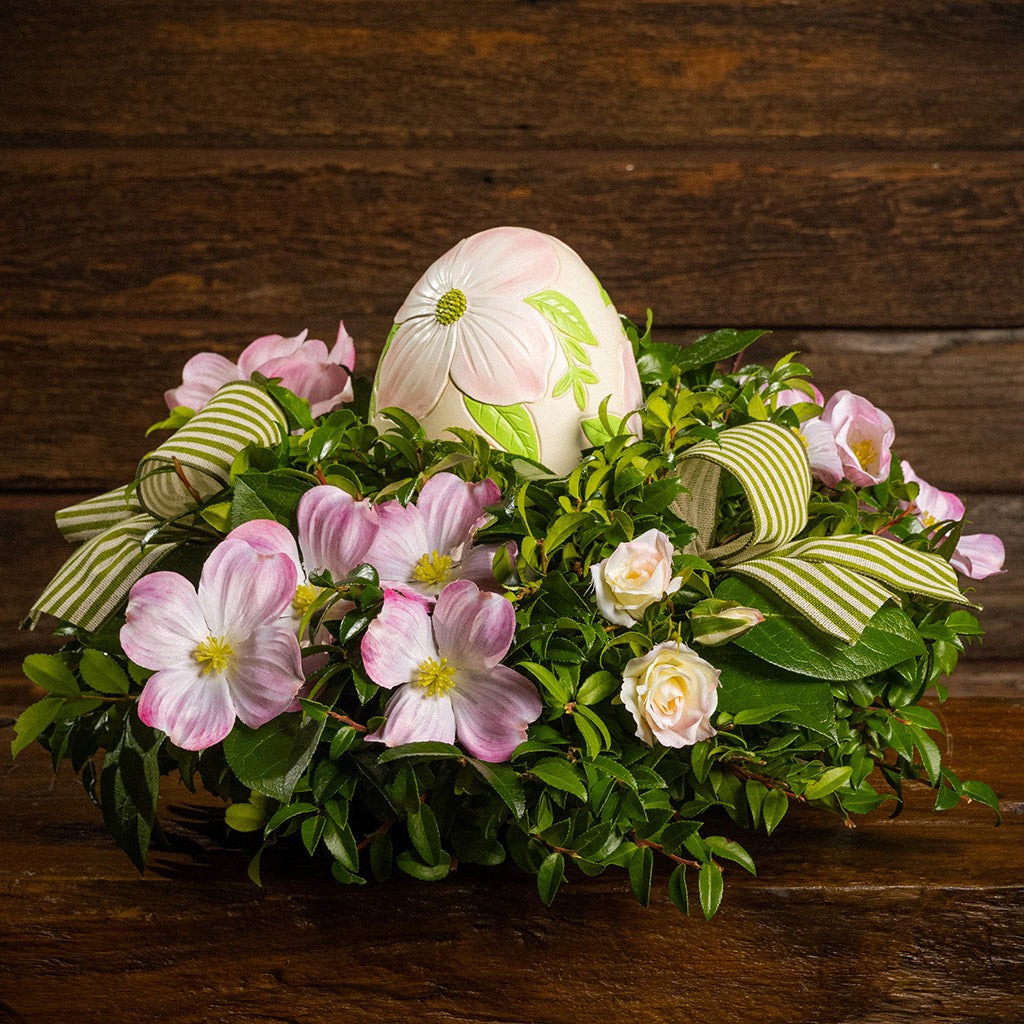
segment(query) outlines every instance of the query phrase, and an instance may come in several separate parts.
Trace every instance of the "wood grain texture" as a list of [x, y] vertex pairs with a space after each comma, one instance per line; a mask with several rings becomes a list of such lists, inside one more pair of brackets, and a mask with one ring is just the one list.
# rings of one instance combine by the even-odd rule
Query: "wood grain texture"
[[[276, 331], [290, 336], [309, 326], [314, 336], [333, 342], [338, 319], [282, 313], [269, 317], [208, 324], [194, 318], [159, 321], [38, 321], [0, 325], [0, 335], [8, 393], [0, 408], [0, 464], [4, 487], [14, 491], [99, 491], [128, 481], [141, 457], [164, 435], [144, 436], [147, 428], [167, 414], [162, 392], [179, 384], [184, 361], [199, 351], [215, 351], [234, 359], [254, 337]], [[896, 450], [925, 478], [940, 487], [978, 494], [1024, 494], [1024, 407], [1018, 399], [1024, 389], [1024, 330], [909, 333], [781, 330], [761, 339], [745, 357], [766, 364], [789, 352], [798, 351], [826, 395], [848, 387], [890, 413], [897, 427]], [[391, 317], [349, 315], [342, 309], [346, 326], [357, 342], [356, 372], [372, 377]], [[655, 340], [691, 344], [701, 331], [663, 328], [656, 303]], [[645, 306], [621, 308], [642, 322]], [[713, 325], [746, 326], [735, 320]]]
[[262, 891], [243, 877], [247, 855], [209, 819], [209, 802], [167, 785], [161, 814], [177, 849], [152, 854], [148, 873], [140, 878], [103, 833], [98, 814], [69, 773], [53, 777], [43, 750], [34, 747], [0, 768], [0, 1002], [15, 1021], [63, 1024], [70, 1004], [78, 1022], [335, 1021], [515, 1022], [685, 1018], [697, 1022], [865, 1024], [1018, 1022], [1024, 986], [1018, 966], [1024, 954], [1024, 788], [1018, 768], [1006, 757], [1024, 728], [1024, 704], [976, 700], [948, 702], [943, 711], [952, 737], [944, 755], [962, 776], [987, 778], [1001, 795], [1005, 825], [993, 829], [989, 811], [966, 803], [944, 814], [931, 811], [923, 791], [897, 820], [875, 815], [852, 830], [808, 811], [792, 814], [772, 838], [750, 842], [761, 873], [756, 879], [731, 870], [723, 909], [710, 924], [678, 914], [664, 895], [662, 871], [649, 910], [639, 908], [621, 874], [572, 879], [548, 911], [537, 900], [533, 880], [511, 869], [465, 870], [434, 886], [397, 878], [387, 886], [339, 887], [320, 869], [282, 855], [269, 860]]
[[461, 146], [532, 149], [693, 146], [774, 149], [1014, 147], [1024, 142], [1024, 100], [1013, 73], [1024, 53], [1024, 17], [1016, 0], [862, 0], [858, 3], [720, 0], [696, 2], [547, 2], [426, 4], [413, 0], [343, 3], [186, 0], [98, 2], [8, 0], [1, 21], [5, 42], [5, 90], [0, 106], [0, 141], [16, 145], [152, 145], [370, 148], [412, 146], [435, 150]]
[[499, 224], [520, 224], [553, 233], [578, 250], [625, 312], [656, 303], [663, 324], [740, 323], [818, 327], [1004, 327], [1024, 324], [1024, 153], [752, 154], [720, 152], [713, 157], [686, 151], [531, 153], [423, 151], [280, 153], [264, 151], [12, 150], [0, 155], [0, 194], [9, 213], [0, 225], [0, 304], [11, 317], [295, 317], [318, 322], [346, 314], [391, 316], [425, 268], [463, 236]]

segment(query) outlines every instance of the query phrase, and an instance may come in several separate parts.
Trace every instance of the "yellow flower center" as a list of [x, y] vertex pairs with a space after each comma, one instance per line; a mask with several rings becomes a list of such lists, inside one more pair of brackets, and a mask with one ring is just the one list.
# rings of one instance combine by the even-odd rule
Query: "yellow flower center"
[[805, 435], [796, 427], [792, 428], [793, 432], [800, 441], [805, 449], [809, 449], [809, 443]]
[[452, 569], [452, 559], [447, 555], [441, 555], [435, 550], [428, 554], [421, 555], [413, 571], [413, 579], [428, 586], [437, 587], [442, 585], [449, 579]]
[[862, 467], [866, 469], [877, 457], [878, 453], [874, 443], [869, 439], [865, 439], [851, 444], [851, 449]]
[[467, 308], [466, 298], [463, 292], [458, 289], [454, 288], [444, 294], [438, 301], [435, 308], [435, 319], [437, 323], [447, 326], [453, 324], [463, 316]]
[[209, 636], [198, 645], [193, 654], [196, 661], [200, 664], [203, 674], [223, 673], [226, 669], [230, 658], [235, 654], [226, 637], [217, 638]]
[[931, 528], [937, 524], [938, 520], [928, 512], [920, 512], [919, 515], [922, 525], [927, 528]]
[[320, 588], [314, 586], [310, 584], [302, 584], [297, 588], [291, 604], [292, 609], [300, 616], [302, 616], [320, 593]]
[[442, 657], [439, 662], [432, 658], [427, 659], [419, 664], [416, 675], [412, 681], [413, 685], [426, 689], [429, 697], [437, 697], [445, 694], [455, 685], [455, 669], [449, 665], [447, 659]]

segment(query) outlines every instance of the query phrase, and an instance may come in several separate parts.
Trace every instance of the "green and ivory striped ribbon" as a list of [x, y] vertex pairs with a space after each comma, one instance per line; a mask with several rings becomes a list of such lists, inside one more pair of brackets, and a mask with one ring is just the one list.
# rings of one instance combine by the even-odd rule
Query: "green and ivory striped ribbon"
[[228, 484], [233, 459], [248, 444], [275, 446], [287, 435], [287, 422], [280, 408], [261, 388], [246, 382], [234, 382], [223, 386], [204, 408], [168, 440], [141, 460], [136, 482], [59, 511], [55, 517], [65, 539], [81, 545], [64, 564], [31, 609], [28, 621], [32, 626], [44, 612], [87, 629], [96, 629], [123, 601], [132, 585], [180, 543], [150, 538], [163, 521], [186, 516], [197, 507], [196, 496], [204, 501]]
[[287, 426], [284, 414], [264, 390], [247, 382], [233, 382], [223, 386], [200, 413], [191, 419], [167, 441], [141, 461], [136, 477], [139, 504], [157, 519], [175, 518], [195, 506], [196, 502], [186, 487], [182, 477], [203, 502], [222, 489], [228, 480], [231, 465], [237, 453], [250, 444], [273, 447], [285, 436]]
[[[812, 481], [805, 449], [796, 434], [776, 424], [762, 422], [722, 430], [717, 441], [702, 441], [686, 451], [679, 470], [680, 477], [688, 492], [678, 496], [672, 507], [673, 512], [696, 528], [698, 532], [690, 550], [704, 558], [737, 560], [753, 557], [759, 552], [771, 550], [795, 537], [807, 523], [807, 507]], [[721, 469], [731, 472], [741, 484], [747, 497], [753, 522], [753, 531], [718, 547], [711, 547], [716, 524]]]
[[[676, 500], [671, 509], [697, 529], [697, 537], [687, 550], [718, 561], [735, 573], [760, 581], [825, 632], [853, 644], [885, 600], [896, 599], [894, 591], [910, 592], [957, 603], [969, 603], [959, 591], [955, 570], [939, 556], [909, 548], [893, 540], [873, 535], [845, 535], [792, 540], [806, 524], [811, 475], [805, 450], [796, 435], [773, 423], [753, 423], [721, 431], [718, 442], [702, 442], [687, 451], [679, 476], [690, 492]], [[754, 526], [751, 532], [724, 545], [709, 547], [714, 537], [721, 468], [734, 474], [748, 499]], [[712, 471], [699, 462], [714, 463]]]

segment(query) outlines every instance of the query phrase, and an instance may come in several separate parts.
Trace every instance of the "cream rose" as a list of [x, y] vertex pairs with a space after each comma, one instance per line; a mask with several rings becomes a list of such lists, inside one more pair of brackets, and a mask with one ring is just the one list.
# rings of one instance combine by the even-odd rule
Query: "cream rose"
[[670, 641], [659, 644], [642, 657], [630, 660], [625, 667], [620, 695], [623, 703], [631, 712], [637, 724], [636, 736], [649, 745], [656, 739], [664, 746], [675, 747], [690, 746], [716, 734], [709, 720], [717, 707], [717, 693], [720, 672], [685, 645]]
[[632, 541], [621, 543], [612, 554], [591, 569], [598, 607], [604, 617], [616, 625], [630, 626], [641, 618], [648, 607], [677, 591], [683, 580], [679, 577], [672, 578], [673, 547], [667, 536], [659, 530], [651, 529]]

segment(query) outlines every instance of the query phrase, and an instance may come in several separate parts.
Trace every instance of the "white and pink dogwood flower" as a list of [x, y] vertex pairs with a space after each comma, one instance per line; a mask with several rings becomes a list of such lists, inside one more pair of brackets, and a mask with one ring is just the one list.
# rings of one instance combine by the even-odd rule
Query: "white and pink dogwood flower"
[[[912, 503], [900, 502], [901, 508], [908, 508], [915, 513], [925, 529], [930, 531], [942, 522], [958, 522], [964, 518], [966, 509], [962, 501], [953, 493], [940, 490], [918, 476], [906, 460], [901, 460], [904, 481], [918, 484], [918, 494]], [[991, 534], [967, 534], [960, 537], [950, 561], [954, 568], [969, 578], [979, 580], [1003, 571], [1005, 556], [1004, 545], [998, 536]]]
[[382, 611], [366, 630], [361, 647], [365, 671], [376, 684], [395, 691], [385, 708], [386, 723], [365, 739], [393, 746], [422, 741], [459, 742], [473, 756], [489, 762], [507, 762], [516, 746], [525, 739], [528, 725], [539, 717], [543, 705], [534, 685], [523, 675], [500, 663], [512, 644], [516, 624], [514, 606], [499, 594], [480, 591], [472, 581], [462, 580], [448, 585], [441, 593], [431, 614], [426, 600], [386, 590]]
[[427, 270], [396, 314], [397, 327], [382, 357], [378, 373], [377, 407], [398, 406], [420, 420], [432, 410], [450, 379], [467, 396], [492, 406], [537, 401], [545, 393], [549, 371], [556, 355], [556, 340], [543, 316], [523, 300], [551, 284], [559, 269], [559, 261], [548, 239], [541, 234], [499, 226], [463, 240]]
[[353, 340], [340, 322], [335, 344], [330, 351], [322, 340], [307, 338], [308, 330], [289, 338], [278, 335], [268, 335], [255, 340], [244, 349], [236, 363], [217, 353], [200, 353], [190, 358], [183, 369], [183, 383], [164, 394], [168, 409], [183, 406], [198, 412], [206, 405], [220, 387], [229, 382], [249, 379], [255, 371], [268, 378], [279, 378], [282, 385], [309, 402], [313, 416], [323, 415], [352, 400], [353, 394], [350, 376], [355, 357]]
[[486, 520], [485, 508], [500, 501], [500, 490], [491, 479], [471, 484], [450, 473], [440, 472], [429, 478], [423, 486], [416, 502], [405, 506], [396, 500], [379, 505], [380, 529], [368, 560], [377, 569], [382, 586], [419, 595], [433, 601], [447, 584], [459, 579], [471, 579], [484, 589], [496, 589], [492, 566], [497, 545], [472, 545], [475, 532]]
[[163, 731], [179, 748], [202, 750], [224, 739], [234, 726], [236, 718], [256, 729], [290, 708], [304, 680], [295, 630], [282, 617], [295, 595], [299, 572], [294, 560], [281, 552], [281, 524], [265, 522], [247, 529], [242, 537], [228, 535], [206, 560], [197, 589], [180, 574], [162, 571], [147, 575], [132, 587], [120, 639], [123, 649], [136, 664], [156, 671], [145, 684], [137, 708], [144, 724]]

